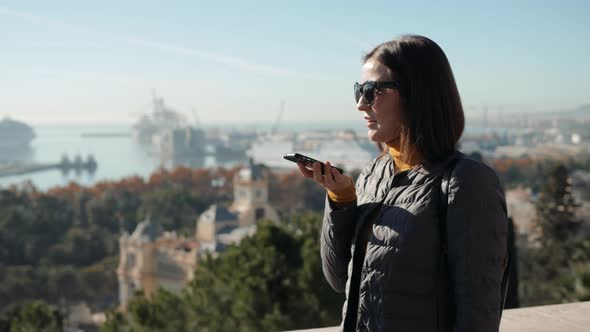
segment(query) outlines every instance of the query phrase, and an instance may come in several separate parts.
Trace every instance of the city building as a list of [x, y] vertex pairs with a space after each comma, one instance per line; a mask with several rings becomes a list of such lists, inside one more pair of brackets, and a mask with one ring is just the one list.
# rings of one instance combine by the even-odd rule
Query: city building
[[142, 290], [149, 298], [159, 287], [178, 294], [193, 277], [198, 261], [199, 254], [205, 252], [218, 253], [230, 245], [237, 243], [246, 236], [253, 234], [259, 221], [264, 219], [279, 222], [278, 212], [268, 203], [268, 176], [267, 169], [260, 165], [255, 165], [251, 159], [248, 164], [238, 172], [233, 179], [234, 191], [234, 201], [228, 208], [214, 203], [198, 217], [195, 238], [187, 238], [179, 236], [174, 232], [165, 232], [157, 221], [149, 218], [139, 223], [132, 234], [124, 233], [120, 238], [120, 257], [117, 272], [118, 277], [120, 306], [124, 309], [136, 291]]
[[536, 215], [536, 210], [533, 199], [531, 189], [518, 187], [510, 190], [506, 190], [505, 195], [509, 217], [512, 218], [514, 224], [517, 244], [520, 247], [526, 247], [533, 240], [540, 236], [540, 231], [536, 225], [535, 221]]
[[234, 195], [234, 200], [230, 207], [226, 207], [215, 204], [211, 206], [198, 218], [197, 223], [196, 237], [200, 244], [200, 250], [215, 252], [221, 251], [228, 245], [239, 242], [242, 238], [254, 232], [257, 223], [262, 220], [280, 221], [277, 211], [270, 205], [268, 197], [268, 171], [264, 166], [256, 164], [251, 158], [247, 165], [237, 172], [233, 179]]
[[144, 221], [139, 223], [132, 234], [124, 233], [120, 239], [120, 257], [117, 272], [119, 287], [119, 293], [120, 307], [125, 308], [136, 291], [141, 290], [149, 297], [159, 288], [177, 293], [192, 279], [197, 262], [197, 254], [198, 244], [196, 240], [177, 236], [175, 232], [164, 232], [160, 224], [148, 218]]

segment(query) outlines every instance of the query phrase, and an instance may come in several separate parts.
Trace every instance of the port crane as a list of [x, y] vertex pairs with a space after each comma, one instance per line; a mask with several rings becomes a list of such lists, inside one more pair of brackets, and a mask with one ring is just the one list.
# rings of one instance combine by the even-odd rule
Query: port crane
[[279, 112], [277, 117], [271, 129], [271, 135], [275, 135], [277, 133], [285, 108], [285, 100], [281, 100]]

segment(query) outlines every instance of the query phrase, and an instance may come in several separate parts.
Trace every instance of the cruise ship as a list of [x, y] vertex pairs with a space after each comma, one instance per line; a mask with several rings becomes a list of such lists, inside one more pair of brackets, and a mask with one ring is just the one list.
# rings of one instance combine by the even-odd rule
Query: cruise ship
[[346, 171], [362, 169], [373, 159], [377, 156], [379, 152], [374, 144], [370, 142], [366, 139], [357, 137], [356, 133], [350, 130], [339, 131], [322, 130], [324, 131], [307, 131], [298, 133], [293, 135], [285, 134], [277, 134], [270, 136], [261, 137], [256, 141], [252, 145], [248, 152], [248, 156], [258, 163], [262, 163], [271, 168], [278, 169], [296, 169], [292, 163], [282, 158], [285, 153], [289, 153], [298, 152], [318, 160], [323, 161], [329, 160], [334, 165], [342, 168]]
[[35, 138], [35, 134], [33, 128], [22, 122], [21, 122], [7, 118], [0, 121], [0, 154], [5, 155], [22, 153], [30, 150], [30, 143]]

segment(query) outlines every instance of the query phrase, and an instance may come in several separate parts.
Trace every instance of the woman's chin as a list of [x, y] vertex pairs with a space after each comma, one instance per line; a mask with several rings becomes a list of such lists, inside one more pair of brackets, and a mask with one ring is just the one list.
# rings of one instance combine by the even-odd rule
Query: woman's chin
[[367, 135], [369, 140], [373, 141], [374, 142], [380, 142], [378, 131], [373, 129], [369, 129]]

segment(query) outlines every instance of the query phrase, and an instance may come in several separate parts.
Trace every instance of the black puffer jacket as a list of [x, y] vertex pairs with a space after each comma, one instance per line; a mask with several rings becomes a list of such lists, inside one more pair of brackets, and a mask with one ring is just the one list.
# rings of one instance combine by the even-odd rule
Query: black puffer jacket
[[[360, 175], [356, 183], [357, 203], [337, 208], [328, 199], [326, 206], [321, 239], [321, 252], [324, 274], [335, 291], [346, 292], [347, 300], [344, 305], [342, 329], [346, 331], [396, 331], [472, 331], [477, 332], [498, 331], [501, 311], [501, 281], [506, 255], [507, 214], [504, 195], [495, 172], [483, 164], [467, 158], [457, 151], [452, 157], [437, 163], [421, 166], [393, 175], [393, 159], [386, 155], [372, 162]], [[441, 180], [444, 170], [453, 158], [457, 158], [450, 180], [445, 236], [440, 227]], [[442, 250], [445, 240], [449, 250]]]

